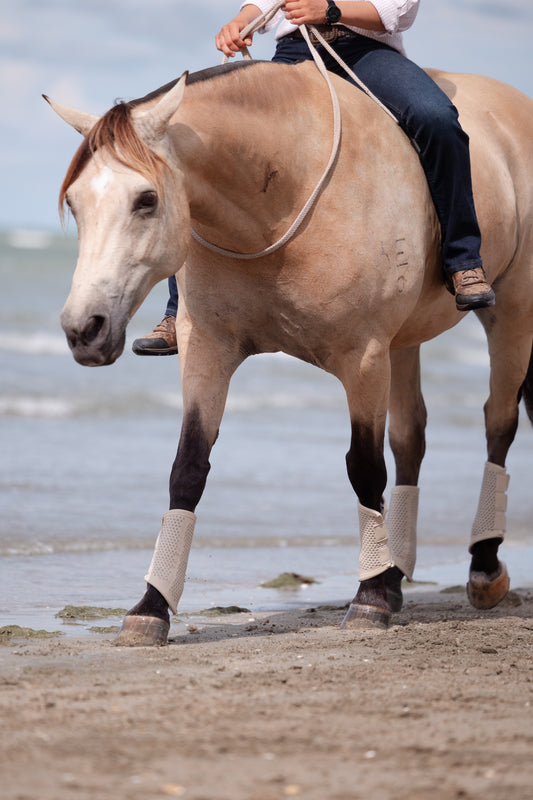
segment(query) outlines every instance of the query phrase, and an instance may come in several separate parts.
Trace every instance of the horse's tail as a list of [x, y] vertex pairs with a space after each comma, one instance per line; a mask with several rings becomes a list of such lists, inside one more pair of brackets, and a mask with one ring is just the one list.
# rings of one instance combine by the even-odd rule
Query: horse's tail
[[521, 388], [521, 394], [529, 419], [533, 425], [533, 347], [526, 376]]

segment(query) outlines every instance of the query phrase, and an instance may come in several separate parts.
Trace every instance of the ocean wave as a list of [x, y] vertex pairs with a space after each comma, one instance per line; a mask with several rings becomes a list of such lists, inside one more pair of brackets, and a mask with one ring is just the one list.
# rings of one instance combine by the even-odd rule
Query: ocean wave
[[74, 411], [72, 403], [66, 400], [50, 397], [40, 396], [36, 397], [28, 396], [21, 396], [17, 397], [0, 397], [0, 416], [7, 416], [47, 418], [62, 418], [73, 415]]
[[47, 231], [35, 229], [14, 229], [7, 232], [5, 236], [6, 244], [15, 249], [26, 249], [37, 250], [50, 248], [56, 238], [53, 234]]
[[0, 331], [0, 351], [4, 352], [34, 355], [49, 355], [70, 356], [71, 354], [64, 336], [41, 332], [29, 333], [25, 332], [17, 333]]
[[[0, 541], [0, 556], [9, 558], [75, 554], [121, 551], [153, 550], [154, 541], [153, 537], [134, 539], [122, 537], [113, 537], [113, 539], [86, 539], [58, 540], [50, 539], [49, 541], [35, 540]], [[307, 547], [323, 547], [354, 546], [354, 537], [319, 537], [311, 535], [286, 538], [280, 538], [259, 536], [255, 537], [196, 537], [193, 545], [195, 549], [212, 549], [219, 550], [233, 549]]]
[[[123, 397], [108, 398], [104, 395], [63, 398], [48, 396], [24, 396], [0, 397], [0, 417], [19, 417], [43, 419], [120, 417], [148, 416], [161, 413], [174, 415], [182, 413], [183, 405], [181, 394], [143, 394], [132, 395], [125, 393]], [[259, 412], [265, 412], [331, 409], [336, 410], [345, 406], [331, 398], [323, 398], [307, 395], [273, 394], [269, 396], [239, 395], [228, 400], [225, 414], [251, 414]]]

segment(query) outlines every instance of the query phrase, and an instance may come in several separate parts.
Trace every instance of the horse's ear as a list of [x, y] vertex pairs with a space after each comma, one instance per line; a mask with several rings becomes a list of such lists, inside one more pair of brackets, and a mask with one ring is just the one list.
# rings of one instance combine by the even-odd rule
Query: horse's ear
[[134, 117], [135, 121], [135, 126], [139, 135], [143, 138], [153, 142], [160, 140], [165, 133], [171, 118], [176, 113], [183, 99], [188, 72], [184, 72], [180, 79], [175, 84], [162, 98], [156, 105], [147, 111], [135, 113]]
[[62, 119], [73, 127], [84, 136], [87, 136], [90, 131], [98, 121], [99, 117], [74, 109], [52, 101], [47, 96], [43, 94], [43, 98], [47, 101], [52, 108]]

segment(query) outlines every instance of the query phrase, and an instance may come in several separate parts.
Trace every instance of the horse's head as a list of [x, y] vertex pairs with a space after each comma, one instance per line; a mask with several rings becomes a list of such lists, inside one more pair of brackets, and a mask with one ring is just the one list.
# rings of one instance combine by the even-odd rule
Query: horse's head
[[118, 104], [100, 119], [49, 101], [56, 112], [84, 136], [84, 141], [72, 161], [61, 189], [60, 206], [66, 203], [74, 216], [78, 227], [79, 255], [70, 293], [61, 315], [61, 322], [74, 357], [81, 364], [95, 366], [113, 363], [123, 350], [127, 323], [156, 283], [176, 272], [184, 262], [189, 239], [190, 217], [180, 172], [167, 135], [168, 124], [182, 101], [186, 75], [151, 108], [126, 104]]

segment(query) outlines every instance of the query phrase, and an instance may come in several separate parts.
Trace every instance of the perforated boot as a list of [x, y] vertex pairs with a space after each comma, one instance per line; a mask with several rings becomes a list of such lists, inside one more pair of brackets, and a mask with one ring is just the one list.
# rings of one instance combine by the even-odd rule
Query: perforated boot
[[153, 332], [135, 340], [132, 345], [132, 349], [135, 354], [144, 356], [149, 355], [159, 356], [162, 355], [174, 355], [178, 353], [175, 324], [177, 319], [171, 315], [165, 315], [163, 319], [158, 325], [153, 328]]
[[478, 267], [453, 273], [452, 278], [456, 301], [456, 306], [459, 311], [466, 311], [493, 306], [495, 302], [495, 294], [487, 280], [485, 273], [482, 267]]

